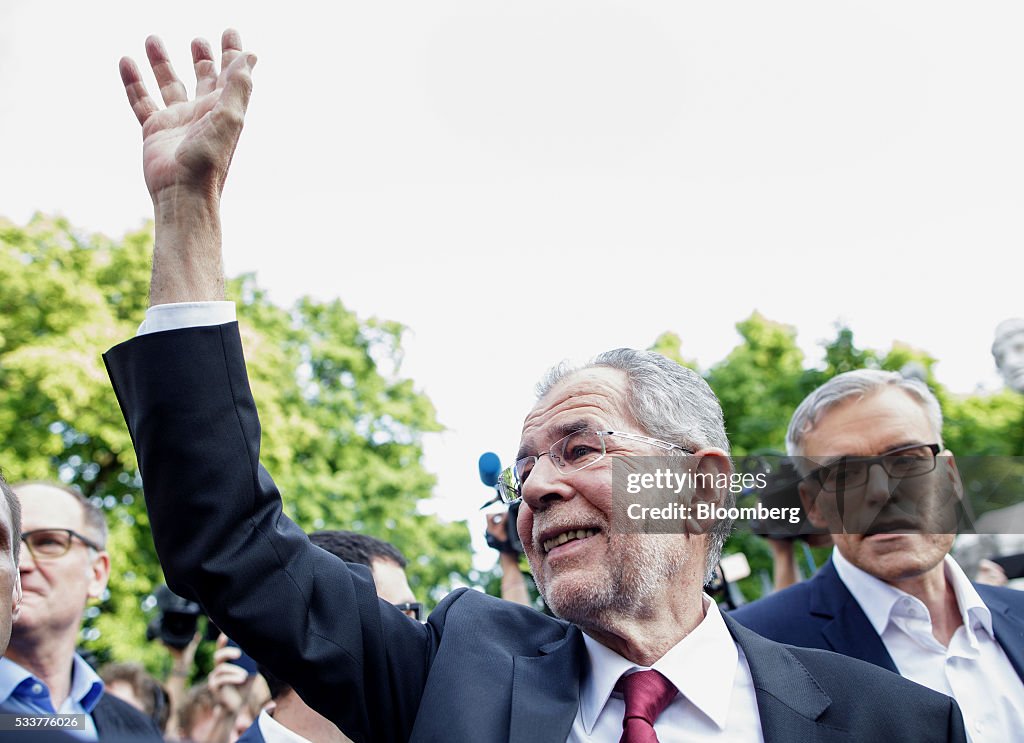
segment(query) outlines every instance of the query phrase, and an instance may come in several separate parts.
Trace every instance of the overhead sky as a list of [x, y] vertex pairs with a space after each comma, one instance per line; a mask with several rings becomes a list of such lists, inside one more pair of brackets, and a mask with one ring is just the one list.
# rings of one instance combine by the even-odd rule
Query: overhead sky
[[224, 26], [235, 26], [258, 59], [252, 102], [223, 200], [226, 269], [230, 275], [252, 271], [280, 305], [306, 294], [408, 325], [404, 371], [431, 397], [448, 432], [428, 438], [426, 465], [441, 478], [430, 509], [484, 528], [475, 510], [486, 494], [476, 475], [476, 457], [487, 449], [511, 458], [536, 380], [551, 363], [620, 346], [647, 347], [665, 329], [680, 333], [684, 354], [707, 366], [723, 358], [739, 340], [734, 325], [755, 310], [798, 329], [800, 343], [813, 363], [838, 320], [852, 327], [858, 345], [883, 349], [903, 340], [938, 357], [938, 379], [959, 393], [999, 387], [990, 352], [993, 328], [1002, 318], [1024, 315], [1021, 249], [1024, 224], [1024, 7], [1018, 3], [880, 2], [561, 2], [466, 0], [223, 5], [204, 2], [15, 2], [0, 3], [0, 215], [24, 224], [35, 211], [65, 215], [75, 226], [117, 237], [140, 226], [152, 210], [141, 176], [141, 137], [116, 72], [119, 56], [132, 55], [143, 65], [145, 35], [160, 33], [187, 87], [192, 87], [189, 40], [199, 34], [216, 43]]

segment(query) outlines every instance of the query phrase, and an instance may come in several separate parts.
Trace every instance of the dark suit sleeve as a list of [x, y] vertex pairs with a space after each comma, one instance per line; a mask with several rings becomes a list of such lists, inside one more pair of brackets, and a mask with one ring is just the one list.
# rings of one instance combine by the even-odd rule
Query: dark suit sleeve
[[283, 514], [279, 494], [269, 475], [259, 464], [260, 426], [248, 383], [237, 323], [142, 335], [106, 353], [105, 362], [137, 452], [155, 544], [170, 587], [177, 593], [197, 599], [218, 626], [356, 741], [404, 741], [409, 735], [442, 626], [440, 618], [422, 626], [378, 599], [368, 569], [349, 565], [311, 544], [301, 529]]

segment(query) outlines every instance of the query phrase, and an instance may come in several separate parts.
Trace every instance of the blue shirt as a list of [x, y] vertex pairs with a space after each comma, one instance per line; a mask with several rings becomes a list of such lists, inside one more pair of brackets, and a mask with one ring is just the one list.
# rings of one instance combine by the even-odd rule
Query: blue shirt
[[71, 683], [68, 696], [59, 709], [54, 709], [49, 690], [43, 682], [18, 664], [5, 657], [0, 658], [0, 709], [5, 713], [50, 714], [85, 714], [85, 727], [78, 731], [65, 730], [83, 739], [95, 741], [99, 738], [91, 714], [103, 693], [103, 684], [97, 673], [77, 654], [73, 657]]

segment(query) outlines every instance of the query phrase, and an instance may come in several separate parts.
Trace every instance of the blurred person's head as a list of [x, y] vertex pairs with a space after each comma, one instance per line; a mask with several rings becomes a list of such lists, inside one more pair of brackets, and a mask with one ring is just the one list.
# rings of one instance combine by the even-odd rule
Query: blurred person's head
[[[191, 687], [187, 693], [184, 701], [177, 711], [177, 733], [180, 739], [200, 743], [213, 743], [210, 738], [219, 720], [216, 712], [217, 698], [205, 681]], [[253, 724], [266, 700], [257, 697], [258, 695], [248, 694], [235, 716], [228, 739], [232, 743]]]
[[104, 683], [105, 692], [116, 696], [144, 713], [153, 720], [161, 731], [165, 731], [170, 712], [169, 697], [161, 684], [138, 663], [127, 662], [107, 664], [100, 669], [99, 674]]
[[325, 530], [311, 533], [308, 537], [312, 543], [347, 562], [365, 565], [370, 568], [376, 587], [378, 596], [388, 602], [397, 605], [413, 604], [416, 600], [410, 587], [404, 570], [407, 564], [406, 559], [398, 549], [389, 543], [374, 537], [343, 530]]
[[184, 740], [202, 741], [212, 728], [213, 724], [213, 714], [216, 703], [213, 693], [204, 681], [191, 687], [176, 712], [177, 735]]

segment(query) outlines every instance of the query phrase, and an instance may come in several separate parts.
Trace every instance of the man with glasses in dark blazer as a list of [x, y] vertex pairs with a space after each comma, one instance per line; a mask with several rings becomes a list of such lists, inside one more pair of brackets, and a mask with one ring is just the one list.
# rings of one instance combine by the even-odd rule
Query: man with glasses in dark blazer
[[788, 429], [787, 448], [804, 477], [799, 486], [802, 502], [813, 525], [831, 530], [835, 544], [832, 558], [809, 580], [738, 609], [731, 616], [764, 636], [794, 645], [831, 650], [880, 666], [957, 699], [973, 741], [1019, 739], [1024, 723], [1024, 592], [971, 583], [949, 554], [956, 532], [963, 489], [954, 457], [942, 444], [942, 415], [938, 401], [924, 383], [884, 370], [855, 370], [837, 376], [811, 393], [796, 410]]

